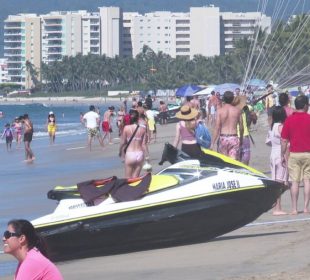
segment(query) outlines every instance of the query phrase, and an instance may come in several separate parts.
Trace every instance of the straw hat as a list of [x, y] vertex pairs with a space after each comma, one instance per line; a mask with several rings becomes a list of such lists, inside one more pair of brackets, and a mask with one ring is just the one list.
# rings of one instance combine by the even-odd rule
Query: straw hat
[[192, 108], [187, 105], [185, 105], [181, 107], [179, 112], [176, 113], [176, 117], [179, 119], [184, 120], [191, 120], [197, 117], [198, 113], [198, 111], [196, 109]]
[[233, 101], [232, 104], [232, 105], [238, 107], [241, 111], [247, 104], [247, 100], [246, 96], [235, 96]]

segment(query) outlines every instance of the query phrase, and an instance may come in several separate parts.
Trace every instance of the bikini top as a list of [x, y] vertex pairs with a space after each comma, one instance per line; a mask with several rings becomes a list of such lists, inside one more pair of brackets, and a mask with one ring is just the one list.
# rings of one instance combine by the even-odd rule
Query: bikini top
[[[138, 137], [134, 136], [132, 139], [132, 141], [140, 141], [144, 138], [142, 137]], [[135, 128], [131, 127], [131, 133], [130, 137], [127, 137], [127, 142], [130, 140], [131, 136], [134, 132], [136, 128], [135, 126]], [[139, 127], [136, 133], [138, 132], [140, 127], [141, 127], [143, 126], [139, 124]]]

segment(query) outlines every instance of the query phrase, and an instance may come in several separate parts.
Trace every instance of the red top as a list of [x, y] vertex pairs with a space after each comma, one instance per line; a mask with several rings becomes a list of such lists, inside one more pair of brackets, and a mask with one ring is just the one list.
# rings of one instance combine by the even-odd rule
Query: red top
[[303, 152], [310, 152], [310, 114], [303, 112], [294, 112], [291, 116], [287, 117], [284, 124], [281, 135], [282, 138], [290, 142], [290, 152], [300, 153]]

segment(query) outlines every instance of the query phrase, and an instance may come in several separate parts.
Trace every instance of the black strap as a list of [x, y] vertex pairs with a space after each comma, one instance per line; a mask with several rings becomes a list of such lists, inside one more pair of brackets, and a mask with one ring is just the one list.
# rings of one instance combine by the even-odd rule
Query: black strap
[[134, 137], [139, 127], [139, 124], [137, 124], [137, 126], [135, 130], [127, 143], [124, 149], [124, 153], [126, 154], [127, 149]]

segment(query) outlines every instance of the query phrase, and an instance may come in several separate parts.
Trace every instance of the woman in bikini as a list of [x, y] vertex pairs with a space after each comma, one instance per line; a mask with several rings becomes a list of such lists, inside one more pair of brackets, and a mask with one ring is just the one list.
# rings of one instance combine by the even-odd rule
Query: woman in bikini
[[22, 117], [16, 117], [13, 124], [13, 128], [15, 133], [16, 145], [17, 150], [20, 146], [22, 141]]
[[117, 121], [116, 123], [119, 130], [119, 136], [123, 135], [122, 134], [122, 133], [124, 126], [125, 109], [125, 107], [123, 106], [121, 106], [117, 114]]
[[[134, 178], [139, 176], [145, 159], [148, 159], [147, 138], [147, 130], [145, 126], [139, 124], [139, 114], [136, 110], [132, 110], [130, 114], [131, 116], [131, 124], [124, 127], [123, 133], [122, 133], [121, 137], [120, 150], [120, 154], [126, 146], [129, 143], [126, 152], [124, 156], [125, 168], [125, 174], [126, 178]], [[129, 142], [131, 138], [132, 137], [130, 144]]]

